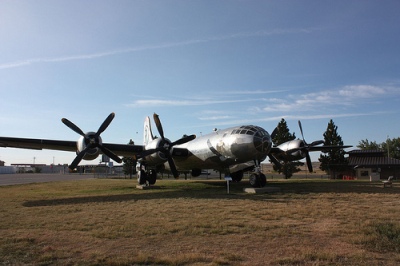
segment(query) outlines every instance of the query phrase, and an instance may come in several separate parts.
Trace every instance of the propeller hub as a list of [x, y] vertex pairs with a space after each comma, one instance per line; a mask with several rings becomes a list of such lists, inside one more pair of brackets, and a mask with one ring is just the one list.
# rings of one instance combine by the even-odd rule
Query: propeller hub
[[102, 144], [102, 140], [100, 136], [96, 136], [96, 133], [94, 132], [87, 132], [84, 137], [86, 146], [87, 145], [100, 145]]

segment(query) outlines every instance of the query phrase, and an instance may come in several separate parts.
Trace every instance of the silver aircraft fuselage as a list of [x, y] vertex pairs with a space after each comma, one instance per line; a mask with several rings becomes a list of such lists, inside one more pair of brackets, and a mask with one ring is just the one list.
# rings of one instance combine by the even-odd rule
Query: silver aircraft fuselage
[[[242, 126], [238, 127], [234, 127], [221, 130], [217, 130], [207, 135], [200, 136], [193, 140], [184, 144], [174, 146], [171, 152], [178, 171], [187, 171], [195, 169], [207, 169], [226, 170], [233, 166], [250, 162], [255, 163], [255, 161], [261, 162], [265, 160], [270, 151], [272, 145], [272, 141], [268, 132], [262, 128], [257, 126]], [[156, 166], [159, 160], [153, 160], [149, 156], [146, 160], [149, 166]], [[185, 151], [185, 154], [180, 154], [180, 151]], [[167, 162], [164, 167], [168, 168]], [[149, 144], [153, 147], [157, 145]], [[158, 141], [157, 139], [152, 141]]]

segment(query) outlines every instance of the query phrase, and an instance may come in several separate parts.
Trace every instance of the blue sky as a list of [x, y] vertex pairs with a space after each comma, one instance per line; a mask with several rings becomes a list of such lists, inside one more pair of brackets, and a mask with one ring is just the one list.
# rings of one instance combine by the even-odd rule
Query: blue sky
[[[167, 137], [174, 141], [184, 134], [205, 134], [213, 129], [245, 124], [255, 124], [271, 132], [282, 118], [287, 121], [290, 131], [301, 137], [297, 123], [300, 118], [307, 142], [321, 139], [331, 118], [334, 122], [345, 143], [356, 146], [363, 139], [380, 142], [400, 136], [398, 121], [400, 110], [400, 1], [159, 1], [6, 1], [0, 1], [0, 136], [76, 140], [79, 136], [63, 124], [61, 118], [66, 117], [86, 131], [96, 131], [109, 113], [116, 112], [115, 120], [102, 135], [104, 142], [125, 143], [132, 139], [138, 144], [142, 143], [144, 117], [159, 113]], [[35, 163], [70, 163], [75, 155], [67, 152], [0, 149], [0, 158], [8, 165], [12, 163], [32, 163], [35, 156]], [[316, 161], [320, 154], [313, 153], [312, 159]]]

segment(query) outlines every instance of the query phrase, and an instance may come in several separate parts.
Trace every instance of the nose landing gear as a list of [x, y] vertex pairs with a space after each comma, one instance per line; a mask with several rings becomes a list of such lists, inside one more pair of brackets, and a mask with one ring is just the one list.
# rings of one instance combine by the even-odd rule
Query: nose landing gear
[[146, 166], [143, 164], [139, 164], [139, 168], [137, 172], [138, 177], [138, 181], [139, 185], [149, 186], [150, 185], [154, 185], [156, 182], [157, 177], [157, 173], [155, 170], [151, 169], [146, 169]]
[[255, 188], [260, 188], [266, 186], [267, 180], [266, 181], [266, 176], [261, 172], [261, 168], [260, 164], [258, 160], [254, 160], [255, 165], [254, 172], [250, 175], [249, 180], [251, 186]]
[[254, 172], [256, 173], [252, 173], [249, 178], [250, 185], [255, 188], [260, 188], [266, 186], [267, 180], [266, 181], [266, 176], [262, 173], [258, 173]]

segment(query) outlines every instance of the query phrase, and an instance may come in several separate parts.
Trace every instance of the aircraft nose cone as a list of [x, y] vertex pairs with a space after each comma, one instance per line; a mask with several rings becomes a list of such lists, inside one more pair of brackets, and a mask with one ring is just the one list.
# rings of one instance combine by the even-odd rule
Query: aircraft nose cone
[[266, 154], [268, 153], [272, 145], [272, 141], [270, 136], [269, 134], [265, 132], [264, 134], [256, 134], [256, 136], [254, 138], [254, 145], [257, 151], [261, 153]]

